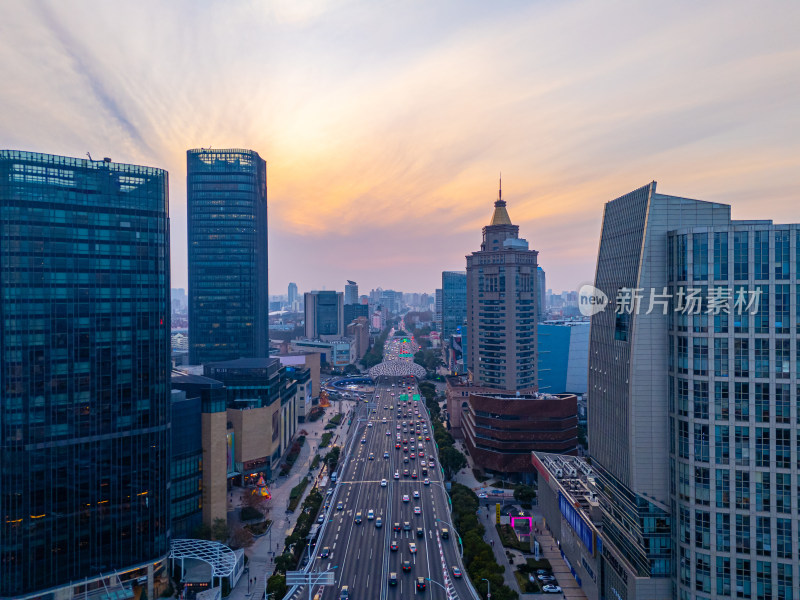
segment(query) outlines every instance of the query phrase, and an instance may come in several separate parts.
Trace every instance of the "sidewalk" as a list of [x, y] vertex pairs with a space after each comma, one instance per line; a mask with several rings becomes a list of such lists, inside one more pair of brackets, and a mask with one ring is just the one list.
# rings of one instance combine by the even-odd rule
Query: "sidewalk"
[[[272, 498], [267, 502], [268, 508], [267, 517], [273, 521], [267, 533], [257, 538], [245, 552], [249, 560], [245, 573], [228, 598], [232, 600], [256, 600], [263, 598], [266, 582], [274, 570], [274, 558], [282, 552], [286, 538], [294, 527], [300, 511], [301, 501], [294, 513], [286, 513], [291, 490], [308, 474], [311, 463], [319, 451], [319, 443], [325, 427], [331, 417], [338, 413], [338, 406], [333, 405], [327, 409], [324, 417], [315, 422], [298, 424], [298, 430], [306, 430], [308, 434], [299, 456], [287, 477], [277, 477], [269, 486]], [[326, 454], [334, 443], [342, 443], [344, 433], [347, 429], [347, 414], [354, 405], [352, 401], [343, 401], [342, 410], [345, 415], [337, 429], [331, 430], [334, 435], [329, 445], [321, 450], [322, 455]], [[229, 497], [228, 520], [238, 520], [238, 510], [241, 506], [241, 496], [251, 490], [238, 488]], [[312, 478], [303, 494], [303, 500], [313, 487], [316, 480]], [[314, 476], [318, 475], [322, 467], [321, 463], [314, 472]]]

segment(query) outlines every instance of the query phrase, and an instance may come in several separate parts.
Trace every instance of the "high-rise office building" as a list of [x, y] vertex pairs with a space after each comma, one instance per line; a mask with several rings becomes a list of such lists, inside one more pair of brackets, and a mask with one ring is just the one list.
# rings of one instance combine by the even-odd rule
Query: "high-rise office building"
[[363, 317], [368, 319], [369, 315], [369, 307], [364, 304], [344, 304], [343, 310], [345, 326], [350, 325], [356, 318]]
[[545, 320], [546, 316], [546, 274], [540, 265], [537, 269], [537, 298], [538, 302], [537, 307], [538, 322]]
[[467, 307], [467, 279], [466, 272], [444, 271], [442, 277], [442, 339], [449, 341], [450, 336], [456, 333], [458, 329], [466, 323]]
[[288, 304], [291, 308], [298, 299], [298, 288], [296, 283], [290, 282], [288, 286]]
[[344, 304], [358, 304], [359, 300], [358, 288], [358, 284], [354, 281], [348, 280], [345, 286], [344, 297]]
[[589, 375], [589, 440], [599, 487], [606, 543], [605, 596], [633, 598], [790, 598], [800, 579], [796, 554], [800, 537], [796, 515], [798, 503], [798, 426], [797, 345], [799, 294], [800, 226], [731, 220], [728, 205], [657, 194], [655, 182], [606, 204], [595, 285], [617, 304], [592, 316]]
[[434, 322], [437, 330], [441, 332], [442, 328], [442, 289], [438, 287], [435, 291], [434, 300]]
[[309, 339], [329, 340], [344, 337], [345, 331], [343, 293], [334, 291], [313, 291], [305, 294], [305, 336]]
[[536, 346], [537, 342], [537, 251], [528, 249], [528, 241], [519, 238], [519, 227], [511, 222], [500, 190], [491, 221], [482, 231], [483, 239], [480, 250], [467, 256], [467, 286], [468, 366], [472, 371], [475, 385], [511, 391], [537, 388]]
[[188, 261], [189, 271], [189, 361], [194, 364], [235, 359], [242, 357], [266, 357], [268, 353], [268, 275], [266, 162], [255, 151], [235, 149], [195, 149], [187, 151]]
[[72, 598], [82, 590], [100, 588], [119, 598], [133, 596], [132, 586], [142, 586], [150, 599], [160, 594], [170, 539], [170, 300], [168, 192], [167, 172], [155, 168], [34, 153], [0, 150], [0, 291], [0, 380], [3, 386], [0, 413], [0, 597]]

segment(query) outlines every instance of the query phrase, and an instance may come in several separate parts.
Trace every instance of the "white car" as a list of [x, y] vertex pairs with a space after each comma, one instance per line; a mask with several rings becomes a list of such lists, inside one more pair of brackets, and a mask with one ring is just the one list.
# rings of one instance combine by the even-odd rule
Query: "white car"
[[425, 478], [423, 482], [423, 483], [425, 486], [429, 486], [430, 484], [430, 480], [427, 478]]
[[395, 471], [394, 475], [394, 479], [399, 479], [400, 477], [399, 472], [397, 471]]
[[402, 498], [403, 502], [409, 502], [410, 499], [408, 495], [406, 493]]
[[388, 483], [386, 479], [382, 479], [381, 482], [381, 487], [387, 487]]
[[367, 519], [369, 520], [373, 520], [374, 518], [374, 511], [371, 509], [370, 509], [367, 514]]
[[559, 586], [550, 584], [543, 586], [542, 590], [546, 593], [558, 593], [562, 592], [562, 590]]
[[413, 496], [415, 499], [419, 499], [420, 498], [420, 494], [418, 490], [414, 490], [413, 492]]
[[373, 427], [373, 423], [371, 422], [369, 422], [367, 426], [369, 427], [367, 428], [371, 428]]
[[414, 509], [414, 514], [416, 515], [420, 515], [421, 513], [421, 509], [419, 506], [415, 506]]
[[386, 433], [387, 436], [391, 435], [391, 434], [389, 430], [387, 430]]

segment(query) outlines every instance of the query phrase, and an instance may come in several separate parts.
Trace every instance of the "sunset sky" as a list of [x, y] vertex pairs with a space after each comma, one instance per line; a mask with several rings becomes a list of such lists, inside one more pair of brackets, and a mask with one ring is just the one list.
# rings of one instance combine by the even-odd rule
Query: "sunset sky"
[[660, 192], [733, 204], [733, 218], [771, 218], [778, 222], [800, 222], [800, 1], [636, 2], [595, 1], [500, 2], [376, 1], [182, 1], [74, 2], [4, 2], [0, 8], [0, 147], [83, 157], [87, 155], [164, 168], [170, 172], [173, 287], [186, 287], [185, 149], [199, 147], [256, 149], [267, 161], [270, 229], [270, 293], [283, 295], [290, 280], [301, 289], [343, 289], [346, 278], [358, 281], [362, 294], [375, 286], [428, 293], [440, 286], [442, 270], [464, 270], [464, 255], [479, 248], [481, 226], [489, 221], [501, 170], [509, 214], [538, 254], [551, 289], [573, 289], [593, 278], [603, 203], [656, 179]]

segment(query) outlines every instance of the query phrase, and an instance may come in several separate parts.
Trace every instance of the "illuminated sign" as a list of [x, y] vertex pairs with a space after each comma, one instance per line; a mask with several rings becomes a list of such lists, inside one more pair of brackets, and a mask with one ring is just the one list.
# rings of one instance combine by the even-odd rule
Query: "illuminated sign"
[[559, 506], [562, 515], [570, 526], [576, 533], [581, 540], [592, 555], [594, 555], [594, 546], [593, 542], [594, 536], [594, 530], [584, 520], [573, 505], [569, 501], [562, 492], [559, 492]]

